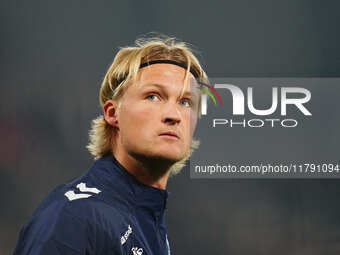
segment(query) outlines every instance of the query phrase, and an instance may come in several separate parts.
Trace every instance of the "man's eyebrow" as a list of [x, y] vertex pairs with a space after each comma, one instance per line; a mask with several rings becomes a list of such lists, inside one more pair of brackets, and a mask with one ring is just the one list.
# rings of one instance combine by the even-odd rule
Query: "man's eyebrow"
[[163, 89], [167, 87], [168, 86], [162, 85], [164, 84], [154, 83], [149, 83], [142, 85], [142, 88], [153, 86], [155, 87], [159, 87]]
[[[156, 83], [148, 83], [144, 85], [142, 85], [142, 88], [151, 87], [157, 87], [163, 90], [167, 88], [167, 85]], [[184, 92], [183, 95], [184, 96], [189, 95], [187, 96], [195, 95], [195, 93], [191, 93], [190, 89], [188, 92], [188, 90]]]

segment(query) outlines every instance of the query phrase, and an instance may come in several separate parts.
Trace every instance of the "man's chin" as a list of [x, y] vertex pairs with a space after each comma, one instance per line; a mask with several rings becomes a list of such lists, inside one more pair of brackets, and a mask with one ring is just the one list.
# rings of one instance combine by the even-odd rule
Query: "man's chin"
[[135, 155], [138, 159], [146, 163], [154, 165], [157, 165], [170, 168], [173, 165], [182, 160], [186, 157], [186, 154], [182, 152], [181, 153], [177, 153], [173, 151], [172, 153], [167, 152], [163, 152], [159, 151], [158, 152], [142, 153], [144, 154]]
[[182, 154], [171, 154], [167, 153], [161, 154], [163, 153], [158, 153], [156, 154], [150, 155], [150, 159], [161, 162], [167, 163], [172, 165], [173, 164], [177, 163], [177, 162], [182, 160], [185, 156], [182, 152]]

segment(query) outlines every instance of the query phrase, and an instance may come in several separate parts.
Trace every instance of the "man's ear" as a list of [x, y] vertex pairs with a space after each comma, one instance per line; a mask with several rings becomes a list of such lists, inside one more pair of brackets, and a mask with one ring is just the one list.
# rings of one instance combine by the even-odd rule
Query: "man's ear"
[[104, 119], [105, 119], [107, 123], [114, 127], [119, 128], [117, 115], [118, 111], [118, 102], [115, 100], [107, 100], [103, 106]]

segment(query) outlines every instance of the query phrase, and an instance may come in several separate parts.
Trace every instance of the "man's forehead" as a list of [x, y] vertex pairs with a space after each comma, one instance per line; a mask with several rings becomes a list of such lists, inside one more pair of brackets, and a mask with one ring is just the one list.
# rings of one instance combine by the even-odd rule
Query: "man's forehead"
[[131, 83], [128, 87], [132, 87], [135, 92], [141, 91], [141, 92], [150, 87], [156, 88], [169, 91], [171, 90], [176, 91], [180, 91], [181, 95], [187, 94], [195, 96], [201, 92], [199, 83], [196, 80], [191, 72], [189, 72], [187, 77], [185, 77], [187, 70], [182, 67], [176, 65], [170, 64], [163, 64], [153, 64], [139, 69], [136, 78]]

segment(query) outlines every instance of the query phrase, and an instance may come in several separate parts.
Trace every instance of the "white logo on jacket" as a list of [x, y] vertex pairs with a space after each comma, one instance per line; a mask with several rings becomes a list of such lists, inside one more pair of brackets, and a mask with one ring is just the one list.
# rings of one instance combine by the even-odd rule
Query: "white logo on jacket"
[[[73, 191], [74, 190], [69, 190], [64, 194], [68, 199], [70, 201], [79, 199], [86, 198], [93, 196], [92, 194], [82, 193], [78, 193], [78, 194]], [[88, 188], [85, 183], [80, 183], [76, 186], [80, 192], [87, 192], [91, 193], [98, 194], [101, 192], [99, 189], [95, 188]]]
[[127, 240], [129, 236], [132, 232], [132, 229], [130, 225], [128, 225], [128, 229], [125, 233], [121, 238], [121, 245], [123, 245]]
[[141, 248], [134, 247], [130, 250], [133, 252], [133, 255], [142, 255], [143, 251], [143, 249]]

